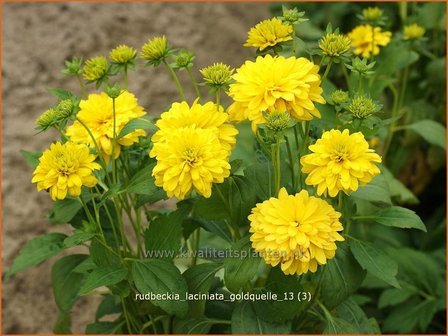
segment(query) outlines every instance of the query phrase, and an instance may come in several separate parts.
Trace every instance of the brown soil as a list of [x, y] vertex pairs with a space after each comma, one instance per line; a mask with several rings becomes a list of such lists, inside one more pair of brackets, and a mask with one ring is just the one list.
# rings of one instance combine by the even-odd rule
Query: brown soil
[[[46, 193], [38, 193], [30, 181], [32, 170], [28, 168], [19, 153], [19, 149], [44, 150], [57, 135], [53, 133], [35, 134], [34, 120], [55, 101], [45, 90], [51, 88], [63, 88], [78, 91], [76, 80], [64, 77], [60, 72], [64, 60], [74, 55], [88, 57], [105, 54], [116, 45], [124, 43], [138, 47], [154, 35], [165, 34], [174, 47], [191, 47], [196, 53], [196, 63], [198, 67], [204, 67], [215, 61], [223, 61], [236, 67], [253, 54], [253, 50], [242, 47], [249, 27], [269, 16], [268, 4], [196, 3], [40, 3], [3, 3], [3, 130], [2, 180], [3, 203], [3, 268], [10, 266], [14, 257], [28, 240], [40, 234], [50, 231], [69, 232], [66, 226], [50, 227], [45, 216], [52, 202]], [[57, 311], [52, 295], [50, 272], [55, 259], [18, 274], [3, 284], [2, 302], [3, 308], [2, 333], [51, 333]], [[136, 94], [147, 111], [156, 114], [161, 113], [177, 97], [174, 85], [165, 71], [148, 68], [130, 78], [130, 90]], [[75, 307], [73, 313], [73, 333], [83, 333], [85, 325], [92, 321], [98, 300], [92, 298], [81, 300]]]

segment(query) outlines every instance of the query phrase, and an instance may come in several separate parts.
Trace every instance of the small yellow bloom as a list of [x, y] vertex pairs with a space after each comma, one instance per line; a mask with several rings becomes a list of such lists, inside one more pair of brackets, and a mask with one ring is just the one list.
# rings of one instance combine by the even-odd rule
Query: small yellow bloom
[[383, 47], [389, 44], [391, 37], [392, 33], [387, 31], [383, 32], [379, 26], [374, 28], [370, 25], [360, 25], [353, 29], [348, 35], [352, 42], [352, 44], [355, 49], [354, 54], [358, 55], [362, 55], [362, 57], [369, 58], [373, 55], [378, 55], [380, 51], [380, 46]]
[[378, 7], [368, 7], [362, 11], [362, 18], [368, 21], [375, 21], [382, 17], [383, 13], [383, 10]]
[[358, 189], [359, 184], [364, 185], [370, 182], [374, 176], [380, 173], [379, 168], [373, 163], [381, 163], [381, 157], [375, 153], [373, 149], [369, 149], [369, 145], [361, 132], [350, 134], [346, 128], [343, 132], [336, 130], [331, 130], [323, 133], [322, 137], [316, 141], [314, 145], [308, 147], [313, 153], [303, 156], [300, 161], [302, 168], [302, 172], [308, 174], [305, 182], [309, 185], [317, 186], [317, 195], [327, 195], [327, 190], [330, 197], [335, 197], [341, 190], [347, 194]]
[[151, 154], [156, 156], [157, 163], [153, 170], [152, 174], [155, 178], [155, 184], [163, 188], [169, 197], [175, 196], [180, 200], [184, 199], [193, 189], [206, 198], [211, 197], [212, 183], [222, 183], [226, 177], [230, 176], [230, 165], [228, 162], [229, 152], [220, 142], [215, 131], [208, 129], [196, 128], [192, 126], [184, 128], [172, 129], [168, 137], [164, 139], [166, 141], [155, 142]]
[[148, 40], [148, 42], [142, 46], [141, 54], [140, 54], [142, 58], [148, 60], [152, 64], [158, 65], [162, 61], [167, 57], [169, 51], [167, 41], [165, 35], [156, 37], [152, 39]]
[[201, 75], [202, 74], [203, 78], [207, 84], [213, 87], [226, 87], [230, 83], [232, 74], [235, 70], [230, 68], [230, 66], [222, 63], [214, 63], [214, 64], [200, 70]]
[[[173, 132], [177, 129], [188, 127], [207, 129], [211, 130], [219, 140], [224, 149], [230, 153], [236, 143], [236, 136], [239, 132], [233, 125], [226, 123], [228, 120], [228, 114], [224, 112], [222, 107], [217, 105], [212, 102], [208, 102], [202, 105], [196, 100], [190, 107], [187, 102], [173, 103], [169, 111], [162, 113], [156, 125], [159, 129], [152, 137], [152, 142], [166, 142]], [[151, 156], [157, 156], [155, 147], [151, 152]]]
[[290, 57], [286, 58], [282, 56], [274, 57], [268, 55], [257, 57], [256, 62], [246, 61], [233, 76], [235, 83], [230, 85], [228, 94], [235, 101], [228, 109], [231, 120], [238, 121], [249, 119], [252, 123], [254, 131], [259, 123], [265, 123], [263, 113], [271, 113], [275, 111], [288, 111], [294, 120], [310, 120], [314, 117], [320, 117], [320, 113], [314, 103], [326, 103], [322, 96], [321, 80], [319, 74], [319, 67], [305, 58]]
[[319, 42], [319, 48], [322, 50], [323, 54], [331, 57], [335, 57], [340, 56], [346, 53], [350, 50], [351, 44], [351, 39], [346, 36], [341, 34], [329, 33], [324, 36]]
[[71, 196], [76, 197], [80, 195], [82, 186], [93, 187], [98, 182], [92, 171], [100, 169], [99, 164], [94, 162], [95, 156], [89, 153], [89, 148], [85, 145], [68, 142], [64, 144], [56, 142], [49, 147], [42, 155], [39, 159], [39, 163], [33, 174], [32, 183], [37, 183], [37, 191], [45, 190], [49, 191], [51, 197], [54, 201], [66, 198], [67, 194]]
[[126, 45], [120, 45], [110, 51], [109, 57], [112, 62], [118, 64], [125, 64], [130, 62], [133, 61], [137, 54], [137, 50], [133, 48]]
[[425, 34], [425, 29], [422, 27], [416, 24], [412, 24], [404, 27], [404, 39], [407, 40], [417, 39], [421, 37]]
[[108, 63], [106, 58], [102, 56], [97, 56], [99, 57], [94, 57], [86, 61], [86, 62], [83, 69], [83, 76], [86, 80], [91, 81], [95, 81], [99, 79], [100, 79], [107, 74], [108, 67]]
[[[90, 94], [86, 100], [81, 100], [80, 105], [80, 110], [76, 117], [83, 122], [90, 130], [105, 160], [108, 161], [113, 153], [115, 158], [119, 157], [121, 146], [129, 146], [138, 141], [139, 136], [145, 136], [146, 132], [142, 129], [138, 129], [120, 138], [116, 143], [115, 148], [113, 146], [114, 126], [113, 109], [113, 101], [106, 93], [102, 92], [101, 94]], [[127, 91], [123, 91], [115, 100], [115, 135], [118, 135], [123, 128], [130, 120], [141, 117], [147, 113], [138, 104], [136, 97]], [[86, 144], [93, 148], [95, 144], [91, 137], [83, 125], [79, 121], [75, 121], [67, 130], [66, 134], [74, 142]]]
[[277, 44], [285, 41], [292, 40], [291, 34], [293, 30], [291, 26], [283, 23], [277, 18], [273, 18], [271, 19], [265, 20], [257, 24], [255, 27], [251, 28], [248, 34], [248, 38], [244, 46], [251, 47], [256, 47], [261, 51], [269, 47], [275, 46]]
[[305, 189], [294, 195], [289, 195], [283, 187], [279, 193], [278, 198], [272, 198], [256, 205], [249, 217], [252, 246], [262, 256], [266, 263], [274, 267], [280, 264], [282, 271], [288, 275], [316, 272], [318, 265], [322, 265], [335, 256], [337, 247], [335, 241], [343, 241], [344, 239], [338, 232], [344, 229], [339, 220], [341, 214], [333, 209], [331, 205], [319, 198], [310, 196]]

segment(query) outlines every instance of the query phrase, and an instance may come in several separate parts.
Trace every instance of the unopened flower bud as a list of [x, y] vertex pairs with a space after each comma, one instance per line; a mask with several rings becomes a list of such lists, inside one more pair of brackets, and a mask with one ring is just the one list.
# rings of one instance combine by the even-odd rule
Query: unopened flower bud
[[86, 62], [83, 69], [83, 76], [86, 80], [91, 81], [96, 81], [100, 79], [106, 75], [107, 73], [108, 67], [108, 63], [106, 58], [102, 56], [97, 56], [99, 57], [94, 57], [86, 61]]
[[349, 100], [349, 96], [348, 92], [341, 90], [335, 90], [331, 95], [331, 101], [336, 105], [340, 105], [348, 101]]
[[149, 40], [147, 43], [143, 45], [140, 56], [144, 59], [148, 60], [150, 65], [158, 65], [168, 56], [169, 50], [166, 38], [163, 34], [163, 36], [159, 36]]
[[126, 45], [120, 45], [113, 49], [112, 49], [109, 55], [110, 60], [114, 63], [119, 64], [124, 64], [132, 62], [135, 58], [137, 54], [137, 50], [133, 48]]
[[376, 112], [377, 107], [375, 103], [374, 103], [372, 99], [364, 97], [356, 97], [351, 101], [349, 106], [348, 107], [349, 112], [355, 117], [359, 119], [363, 119]]
[[214, 63], [214, 64], [200, 70], [200, 74], [201, 73], [207, 85], [211, 86], [216, 88], [225, 87], [230, 83], [234, 69], [231, 69], [230, 66], [222, 63]]
[[274, 112], [267, 114], [265, 118], [266, 120], [266, 127], [271, 130], [275, 132], [280, 132], [286, 129], [290, 126], [290, 123], [291, 119], [289, 113], [287, 112], [274, 111]]
[[319, 48], [322, 50], [323, 54], [331, 57], [335, 57], [340, 56], [349, 51], [351, 46], [351, 40], [346, 35], [331, 33], [327, 33], [319, 42]]

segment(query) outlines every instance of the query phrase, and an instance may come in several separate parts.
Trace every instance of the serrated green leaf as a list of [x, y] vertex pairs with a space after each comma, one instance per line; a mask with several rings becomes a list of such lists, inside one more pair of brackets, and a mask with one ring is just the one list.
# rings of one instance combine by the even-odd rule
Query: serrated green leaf
[[50, 224], [64, 224], [70, 222], [82, 208], [81, 202], [77, 199], [70, 198], [66, 198], [62, 200], [55, 201], [52, 207], [49, 212], [48, 216]]
[[425, 140], [431, 144], [438, 146], [446, 150], [446, 140], [447, 142], [446, 133], [446, 128], [442, 124], [430, 119], [420, 120], [412, 124], [403, 126], [401, 127], [407, 129], [411, 129], [415, 132], [422, 136]]
[[43, 152], [37, 151], [32, 151], [20, 150], [20, 153], [25, 160], [27, 164], [30, 168], [36, 168], [39, 163], [39, 158], [41, 157], [42, 153]]
[[390, 196], [390, 191], [384, 176], [381, 174], [376, 176], [371, 182], [366, 185], [361, 187], [355, 192], [351, 193], [351, 197], [357, 198], [368, 201], [378, 203], [392, 204]]
[[233, 312], [231, 321], [232, 325], [232, 334], [289, 334], [291, 331], [291, 321], [286, 321], [282, 323], [267, 322], [261, 319], [256, 313], [253, 307], [253, 302], [249, 301], [241, 301], [235, 308]]
[[7, 278], [20, 271], [22, 271], [28, 268], [36, 265], [56, 255], [65, 248], [63, 242], [67, 235], [60, 233], [49, 233], [34, 238], [26, 243], [24, 247], [20, 250], [19, 254], [15, 259], [12, 265], [6, 273]]
[[181, 334], [185, 335], [192, 334], [208, 334], [211, 328], [212, 324], [209, 320], [205, 318], [201, 318], [183, 319], [175, 318], [173, 322], [173, 334]]
[[352, 239], [350, 242], [350, 248], [355, 258], [362, 267], [373, 275], [383, 280], [393, 286], [399, 288], [400, 286], [396, 278], [398, 267], [395, 261], [389, 257], [386, 253], [369, 243]]
[[[203, 264], [197, 265], [186, 270], [183, 275], [186, 280], [188, 287], [188, 292], [192, 294], [197, 293], [208, 293], [212, 282], [214, 278], [216, 273], [219, 269], [224, 266], [220, 263], [207, 263]], [[205, 300], [190, 300], [189, 303], [189, 311], [190, 315], [196, 317], [203, 316], [205, 307]]]
[[53, 265], [51, 277], [52, 281], [53, 293], [57, 306], [61, 312], [70, 312], [71, 308], [78, 298], [78, 293], [85, 275], [73, 272], [73, 271], [77, 266], [87, 259], [87, 255], [76, 254], [67, 256], [60, 259]]
[[132, 277], [138, 291], [143, 294], [149, 293], [160, 294], [173, 293], [178, 294], [183, 301], [175, 300], [150, 300], [153, 304], [160, 307], [169, 314], [173, 314], [182, 318], [187, 312], [188, 308], [188, 304], [185, 300], [185, 294], [188, 289], [187, 285], [179, 270], [170, 262], [161, 260], [139, 260], [132, 263]]
[[327, 319], [325, 328], [323, 332], [323, 334], [360, 334], [360, 331], [351, 324], [343, 319], [339, 318], [332, 317]]
[[119, 299], [117, 301], [117, 297], [112, 295], [105, 295], [104, 298], [99, 305], [95, 315], [95, 319], [98, 323], [98, 320], [107, 315], [114, 314], [116, 314], [122, 312], [122, 307], [121, 303]]
[[224, 276], [224, 281], [227, 288], [232, 292], [236, 293], [248, 283], [256, 274], [261, 261], [260, 256], [254, 256], [254, 252], [251, 248], [251, 243], [248, 236], [247, 236], [232, 244], [232, 250], [234, 255], [226, 258], [224, 261], [224, 267], [225, 271]]
[[417, 214], [413, 211], [409, 209], [397, 206], [392, 206], [380, 210], [370, 217], [376, 222], [381, 224], [387, 226], [402, 228], [411, 228], [418, 229], [425, 232], [427, 231], [425, 225]]
[[348, 247], [347, 244], [338, 244], [335, 258], [329, 260], [325, 268], [319, 271], [322, 272], [321, 289], [321, 301], [328, 309], [332, 309], [351, 296], [361, 284], [365, 276], [365, 271], [360, 266], [353, 256]]
[[409, 299], [409, 298], [415, 294], [415, 292], [406, 288], [389, 288], [382, 292], [379, 298], [378, 304], [378, 308], [382, 309], [388, 306], [392, 306], [400, 304], [404, 302]]
[[118, 140], [136, 130], [141, 129], [145, 130], [151, 128], [155, 130], [156, 128], [149, 118], [151, 117], [149, 116], [144, 116], [146, 117], [142, 117], [130, 120], [121, 130], [117, 136], [117, 140]]
[[372, 327], [372, 322], [366, 315], [359, 305], [351, 298], [349, 298], [338, 306], [336, 309], [338, 316], [346, 321], [360, 331], [361, 334], [374, 334], [379, 333], [377, 329]]
[[79, 292], [80, 295], [85, 295], [98, 287], [114, 285], [126, 278], [128, 273], [127, 269], [122, 268], [118, 268], [111, 266], [105, 266], [100, 268], [94, 269], [87, 277]]
[[126, 321], [118, 322], [100, 321], [102, 322], [97, 322], [87, 325], [85, 333], [88, 334], [103, 335], [110, 334], [123, 334], [123, 327]]
[[94, 237], [95, 235], [94, 233], [84, 232], [74, 232], [74, 234], [68, 237], [64, 240], [64, 244], [67, 248], [83, 244], [84, 242], [88, 241]]

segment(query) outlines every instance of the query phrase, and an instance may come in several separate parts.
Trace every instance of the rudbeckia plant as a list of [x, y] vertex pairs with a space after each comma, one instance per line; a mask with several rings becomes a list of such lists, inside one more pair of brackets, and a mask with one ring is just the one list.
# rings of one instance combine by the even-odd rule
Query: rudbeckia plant
[[[351, 26], [323, 25], [296, 8], [283, 8], [282, 12], [249, 28], [245, 46], [254, 50], [254, 55], [235, 68], [216, 60], [213, 64], [198, 64], [188, 45], [174, 46], [166, 36], [150, 36], [141, 48], [120, 44], [106, 56], [68, 60], [63, 73], [79, 83], [79, 90], [72, 92], [61, 89], [50, 90], [56, 100], [35, 122], [39, 133], [56, 128], [58, 136], [43, 152], [23, 152], [32, 169], [29, 181], [54, 201], [49, 216], [50, 222], [70, 225], [70, 234], [49, 232], [29, 240], [7, 270], [7, 279], [16, 273], [66, 251], [53, 265], [52, 278], [54, 298], [59, 310], [54, 329], [55, 333], [70, 333], [71, 307], [82, 296], [100, 296], [102, 300], [85, 333], [147, 334], [174, 333], [272, 334], [307, 333], [377, 334], [383, 332], [435, 332], [437, 316], [445, 310], [443, 270], [438, 260], [418, 244], [438, 230], [432, 223], [425, 224], [411, 206], [419, 202], [415, 189], [400, 180], [401, 164], [407, 154], [399, 150], [413, 139], [420, 139], [423, 147], [445, 155], [445, 126], [434, 118], [415, 118], [409, 96], [419, 94], [412, 82], [417, 76], [423, 58], [436, 59], [428, 40], [417, 9], [405, 16], [406, 6], [400, 5], [401, 20], [391, 25], [388, 11], [373, 6], [362, 10]], [[166, 100], [165, 111], [142, 105], [128, 86], [128, 73], [134, 71], [149, 75], [157, 66], [165, 70], [179, 94]], [[430, 82], [420, 82], [418, 88], [432, 94]], [[397, 322], [401, 317], [415, 320], [403, 325]], [[187, 85], [193, 87], [195, 95], [185, 95]], [[312, 39], [305, 33], [315, 24]], [[187, 76], [177, 76], [183, 70]]]

